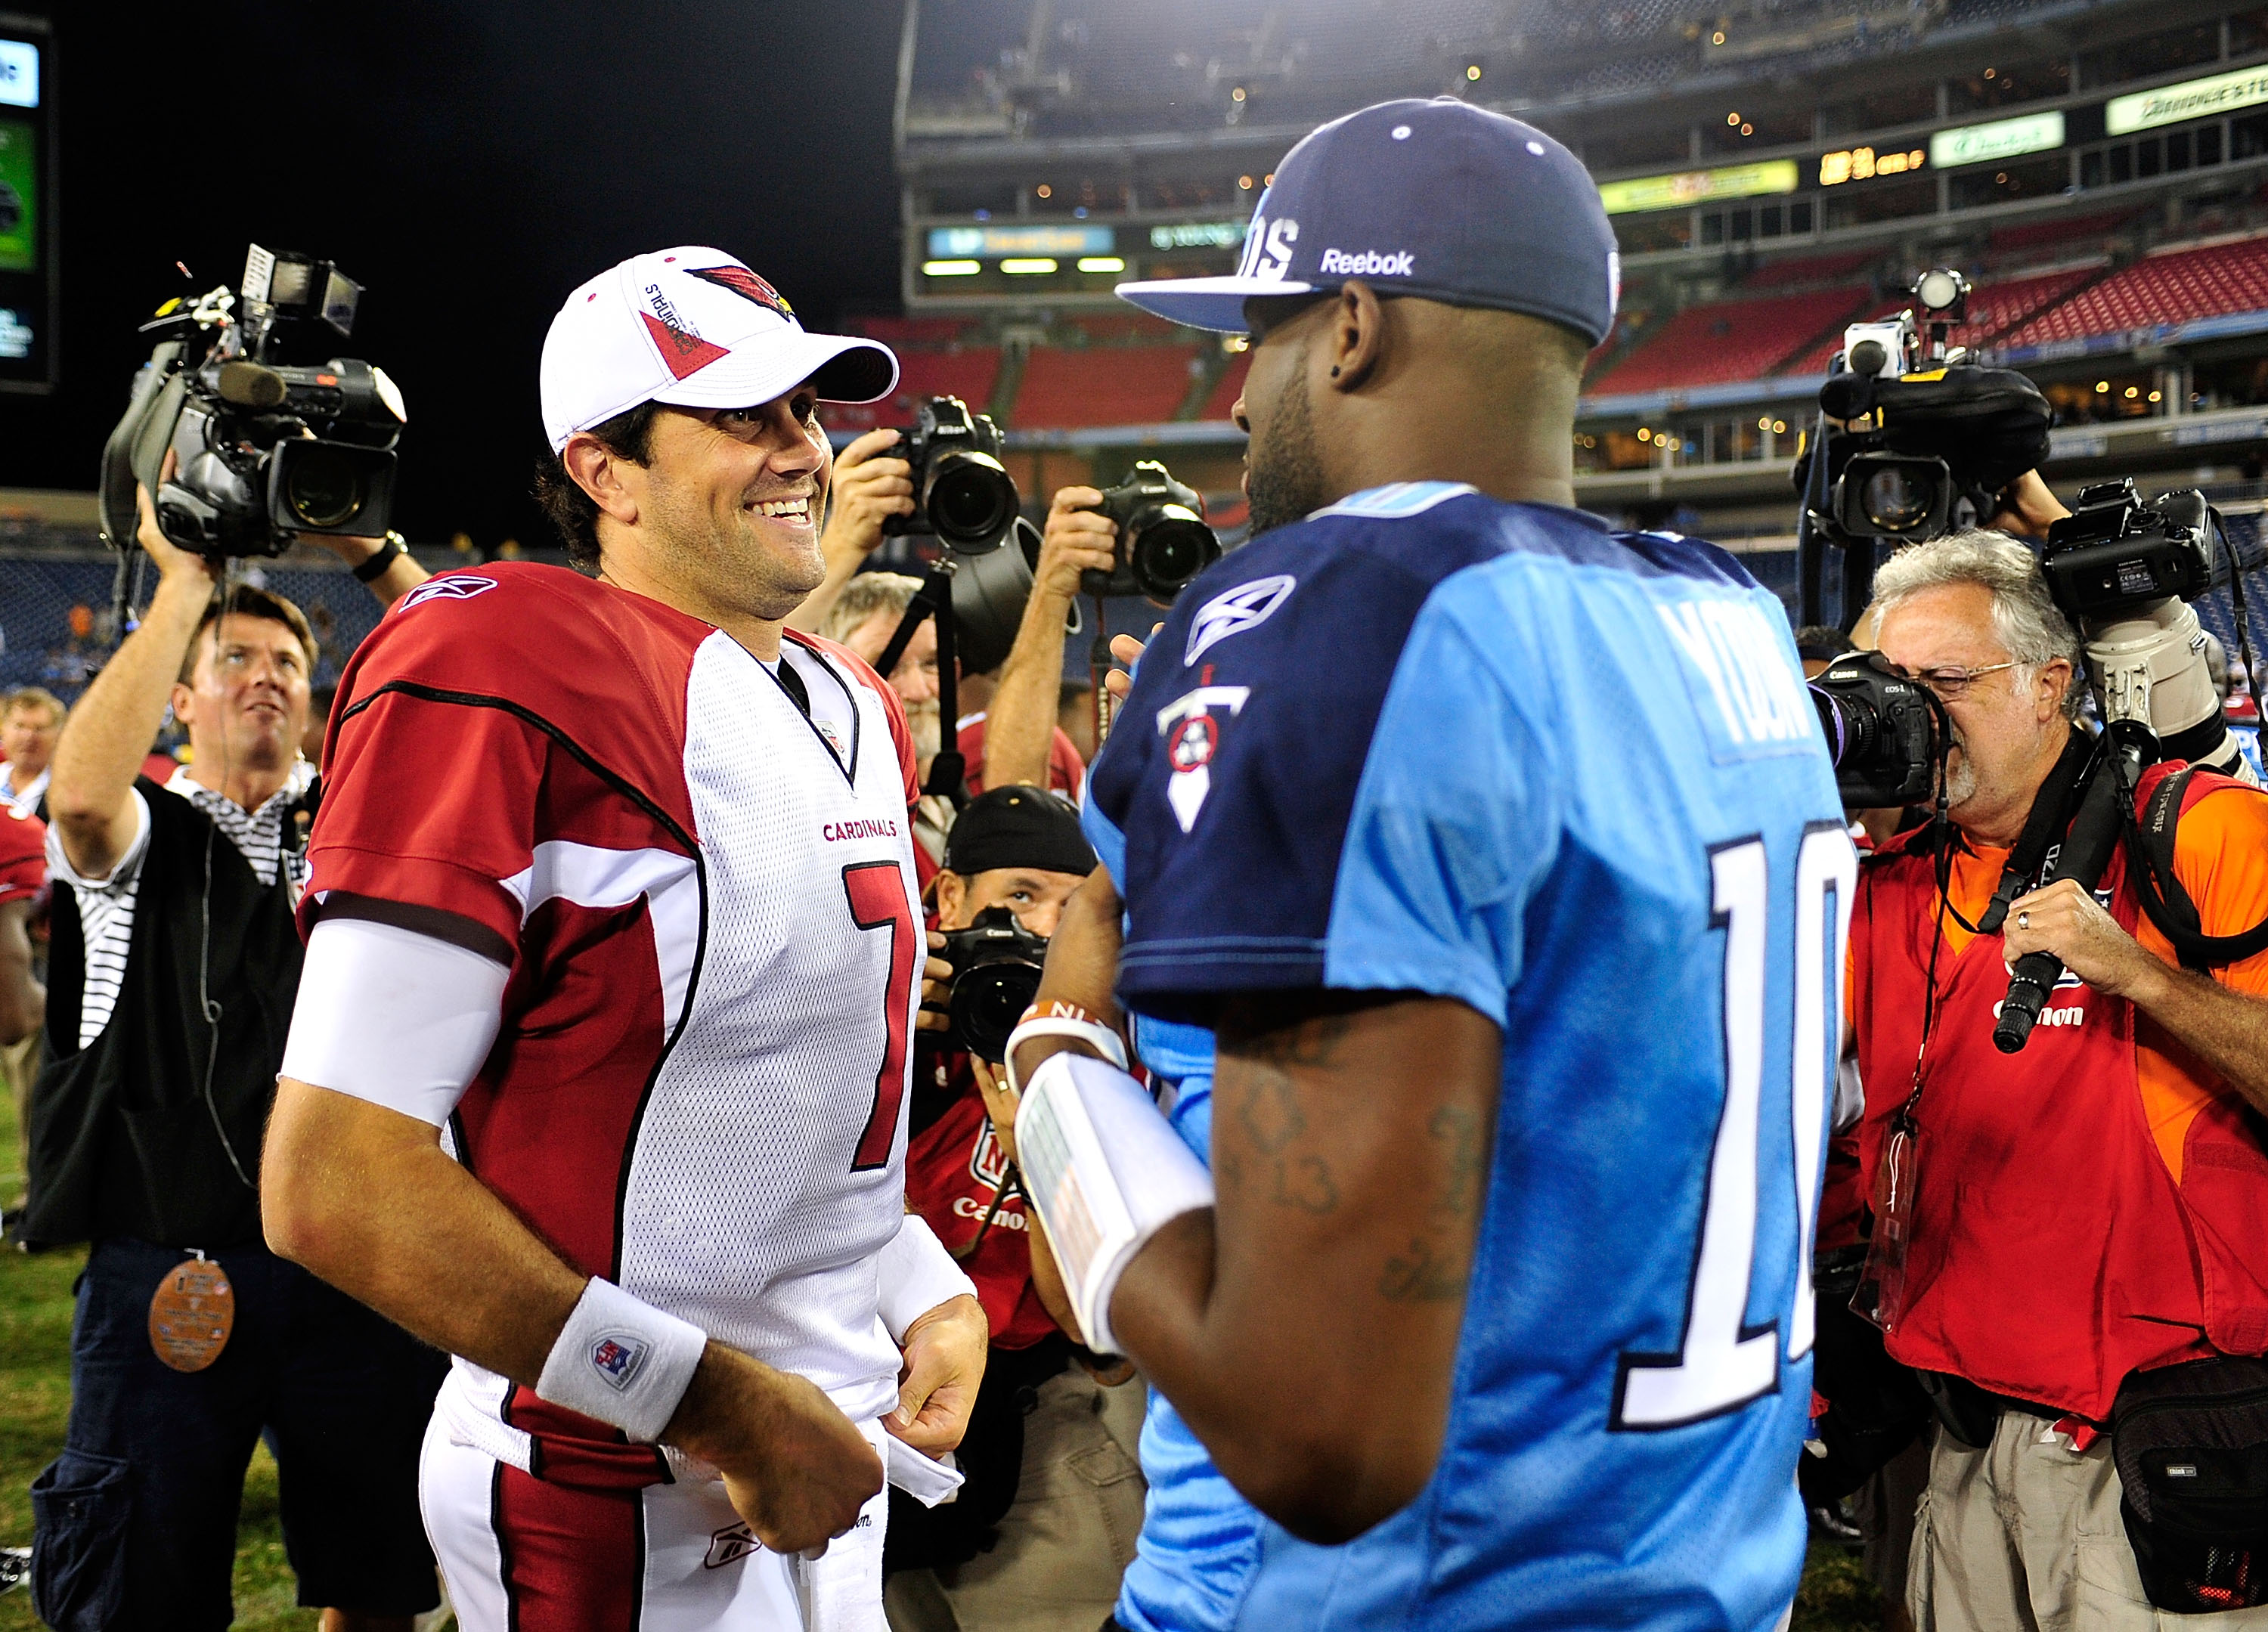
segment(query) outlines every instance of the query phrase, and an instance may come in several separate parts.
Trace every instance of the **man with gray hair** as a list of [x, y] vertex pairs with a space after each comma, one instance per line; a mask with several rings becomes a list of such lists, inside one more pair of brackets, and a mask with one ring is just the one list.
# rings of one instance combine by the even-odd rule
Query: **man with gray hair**
[[[2127, 1527], [2106, 1423], [2128, 1378], [2169, 1364], [2268, 1350], [2268, 1286], [2258, 1275], [2256, 1222], [2268, 1206], [2268, 1165], [2252, 1114], [2268, 1103], [2268, 953], [2204, 974], [2181, 968], [2115, 856], [2093, 893], [2067, 880], [2044, 887], [2091, 743], [2080, 729], [2079, 643], [2029, 548], [2002, 533], [1974, 530], [1905, 547], [1877, 575], [1879, 650], [1942, 702], [1952, 731], [1943, 788], [1947, 818], [1891, 840], [1862, 869], [1850, 947], [1856, 1049], [1867, 1100], [1859, 1136], [1867, 1195], [1894, 1178], [1897, 1199], [1881, 1203], [1866, 1297], [1891, 1357], [1918, 1371], [1941, 1422], [1918, 1515], [1905, 1595], [1916, 1628], [2156, 1626]], [[2268, 798], [2245, 784], [2199, 772], [2183, 788], [2172, 862], [2209, 935], [2237, 934], [2268, 915]], [[2014, 960], [2035, 950], [2053, 952], [2067, 967], [2022, 1053], [2000, 1055], [1990, 1040]], [[2199, 1624], [2256, 1624], [2268, 1611], [2199, 1617]], [[2004, 884], [2013, 896], [1999, 923], [1987, 911]], [[2172, 767], [2145, 776], [2145, 802]]]

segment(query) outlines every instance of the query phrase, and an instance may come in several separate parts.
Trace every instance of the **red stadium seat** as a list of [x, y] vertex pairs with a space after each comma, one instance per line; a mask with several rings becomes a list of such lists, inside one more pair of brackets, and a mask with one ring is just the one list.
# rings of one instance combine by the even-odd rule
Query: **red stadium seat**
[[1094, 348], [1081, 350], [1036, 348], [1032, 351], [1011, 417], [1017, 428], [1068, 428], [1160, 423], [1171, 420], [1189, 393], [1197, 349], [1193, 345]]
[[904, 425], [911, 423], [917, 403], [933, 395], [955, 395], [968, 402], [973, 410], [983, 412], [990, 400], [1000, 371], [1001, 353], [998, 348], [987, 347], [942, 352], [907, 351], [900, 352], [901, 375], [894, 396], [881, 402], [861, 405], [828, 405], [822, 416], [830, 427], [860, 430], [884, 424]]
[[[2009, 330], [2099, 274], [2099, 268], [2080, 268], [1988, 283], [1973, 290], [1969, 305], [1970, 321], [1954, 329], [1950, 337], [1953, 344], [1977, 348]], [[1781, 371], [1791, 375], [1823, 374], [1842, 342], [1839, 334], [1828, 337]], [[1885, 320], [1915, 305], [1911, 296], [1899, 296], [1852, 321]]]
[[1208, 421], [1225, 421], [1231, 418], [1233, 409], [1241, 394], [1250, 361], [1250, 353], [1247, 351], [1234, 354], [1221, 378], [1208, 398], [1198, 418]]
[[2268, 237], [2192, 249], [2153, 254], [2043, 312], [2000, 338], [2003, 345], [2024, 346], [2112, 334], [2204, 317], [2268, 309]]
[[1587, 395], [1621, 394], [1762, 378], [1773, 372], [1800, 348], [1807, 350], [1829, 330], [1854, 317], [1869, 294], [1866, 290], [1847, 287], [1779, 298], [1712, 302], [1687, 308], [1586, 387]]

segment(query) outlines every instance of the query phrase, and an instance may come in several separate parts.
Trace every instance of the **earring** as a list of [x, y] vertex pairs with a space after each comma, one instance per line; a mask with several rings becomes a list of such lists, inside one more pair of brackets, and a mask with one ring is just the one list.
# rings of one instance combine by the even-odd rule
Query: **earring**
[[1340, 376], [1341, 372], [1340, 367], [1336, 366], [1333, 366], [1330, 371], [1330, 374], [1332, 378], [1336, 378]]

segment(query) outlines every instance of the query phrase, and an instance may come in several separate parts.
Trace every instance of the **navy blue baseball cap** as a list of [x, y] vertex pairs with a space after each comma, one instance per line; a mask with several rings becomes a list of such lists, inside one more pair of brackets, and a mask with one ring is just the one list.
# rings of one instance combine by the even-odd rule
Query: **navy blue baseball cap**
[[1349, 277], [1363, 277], [1382, 293], [1415, 295], [1452, 305], [1518, 312], [1561, 324], [1598, 344], [1610, 330], [1620, 289], [1616, 246], [1595, 184], [1575, 157], [1552, 137], [1517, 120], [1448, 98], [1382, 102], [1323, 125], [1301, 140], [1280, 163], [1248, 225], [1238, 270], [1232, 276], [1124, 283], [1115, 292], [1138, 306], [1182, 325], [1221, 332], [1245, 332], [1245, 298], [1336, 290]]

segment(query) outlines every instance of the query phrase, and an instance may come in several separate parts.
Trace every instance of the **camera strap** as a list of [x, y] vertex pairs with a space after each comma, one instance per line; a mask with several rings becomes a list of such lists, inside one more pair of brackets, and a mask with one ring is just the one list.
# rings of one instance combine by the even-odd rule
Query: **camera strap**
[[2176, 873], [2174, 862], [2176, 831], [2186, 790], [2198, 768], [2192, 764], [2165, 776], [2152, 795], [2144, 812], [2126, 827], [2126, 842], [2137, 897], [2146, 916], [2173, 946], [2183, 968], [2197, 972], [2238, 962], [2268, 949], [2268, 918], [2234, 936], [2205, 935], [2195, 903]]
[[2095, 755], [2095, 740], [2074, 727], [2059, 758], [2039, 789], [2015, 848], [2012, 851], [1992, 900], [1976, 924], [1962, 926], [1977, 934], [1998, 934], [2014, 900], [2039, 886], [2060, 849]]
[[939, 732], [939, 746], [922, 794], [946, 798], [958, 808], [967, 803], [966, 762], [958, 747], [957, 629], [953, 601], [953, 567], [947, 561], [927, 569], [921, 589], [915, 594], [874, 667], [887, 682], [924, 619], [936, 619]]

